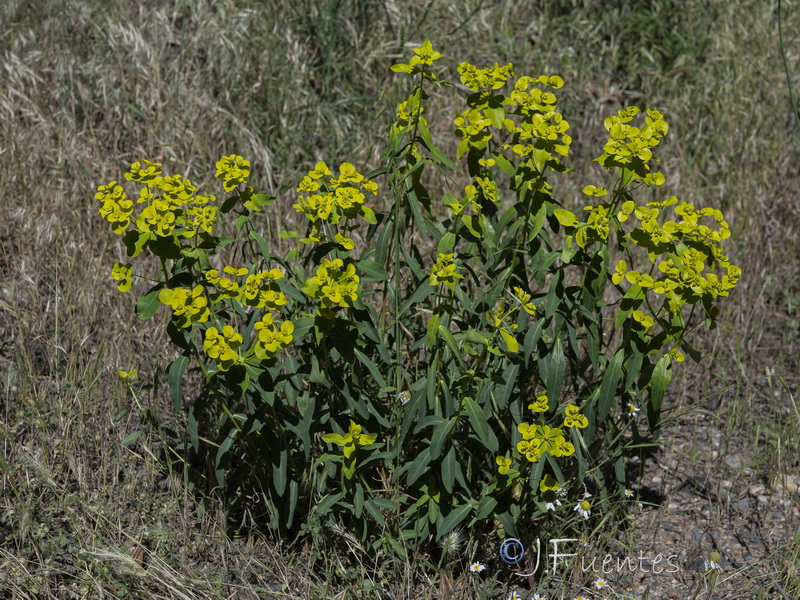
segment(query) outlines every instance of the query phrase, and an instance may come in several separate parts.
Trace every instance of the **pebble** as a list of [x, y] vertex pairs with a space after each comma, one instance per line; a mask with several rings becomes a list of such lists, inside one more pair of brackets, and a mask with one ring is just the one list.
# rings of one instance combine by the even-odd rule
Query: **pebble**
[[732, 455], [725, 457], [724, 461], [730, 468], [736, 469], [740, 468], [741, 462], [739, 458], [735, 456]]

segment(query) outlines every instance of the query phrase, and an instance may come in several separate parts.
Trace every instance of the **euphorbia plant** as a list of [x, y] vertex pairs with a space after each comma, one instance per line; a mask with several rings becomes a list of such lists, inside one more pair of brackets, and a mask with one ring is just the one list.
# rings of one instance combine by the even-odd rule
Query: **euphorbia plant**
[[[436, 145], [425, 116], [429, 88], [450, 86], [433, 72], [440, 54], [426, 41], [408, 62], [392, 69], [409, 77], [413, 86], [390, 128], [382, 167], [365, 176], [347, 161], [332, 169], [320, 161], [298, 185], [294, 210], [306, 219], [300, 231], [283, 231], [281, 245], [259, 233], [259, 214], [276, 200], [249, 187], [250, 164], [237, 154], [221, 158], [216, 173], [227, 196], [221, 203], [179, 175], [166, 176], [157, 162], [134, 163], [125, 178], [139, 184], [139, 215], [116, 181], [99, 188], [100, 213], [123, 239], [129, 258], [148, 250], [160, 258], [158, 282], [137, 301], [138, 316], [149, 319], [163, 304], [172, 310], [168, 334], [180, 353], [167, 370], [174, 407], [188, 412], [189, 451], [206, 454], [222, 496], [230, 506], [255, 493], [264, 501], [268, 525], [279, 533], [313, 512], [320, 520], [346, 520], [368, 548], [404, 553], [407, 546], [439, 538], [461, 525], [518, 534], [532, 528], [556, 531], [583, 527], [614, 496], [626, 498], [625, 461], [658, 431], [662, 401], [675, 362], [695, 353], [685, 338], [698, 313], [713, 328], [718, 297], [727, 295], [740, 275], [718, 244], [731, 234], [720, 212], [676, 200], [647, 201], [665, 181], [654, 152], [669, 129], [661, 112], [627, 107], [604, 121], [609, 137], [598, 160], [610, 177], [583, 187], [586, 205], [581, 213], [558, 198], [551, 180], [567, 174], [571, 126], [558, 110], [556, 91], [565, 83], [559, 76], [515, 77], [513, 66], [458, 65], [461, 83], [470, 90], [465, 109], [454, 118], [459, 160], [465, 160], [470, 183], [455, 193], [430, 192], [422, 183], [423, 171], [432, 169], [448, 178], [461, 168]], [[202, 393], [184, 409], [180, 381], [189, 367], [203, 372]], [[112, 273], [122, 291], [132, 288], [132, 266], [117, 262]], [[233, 247], [236, 264], [219, 263], [219, 250]], [[235, 230], [223, 231], [222, 218], [235, 216]], [[585, 493], [600, 495], [595, 510]]]

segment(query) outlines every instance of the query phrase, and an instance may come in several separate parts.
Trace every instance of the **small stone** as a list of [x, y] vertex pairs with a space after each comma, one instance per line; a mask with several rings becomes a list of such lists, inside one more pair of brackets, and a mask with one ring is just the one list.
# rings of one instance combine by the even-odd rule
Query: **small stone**
[[740, 468], [741, 462], [739, 458], [733, 455], [725, 456], [724, 462], [730, 467], [734, 469]]
[[767, 496], [765, 495], [759, 495], [757, 498], [758, 502], [761, 504], [767, 504], [768, 502], [769, 501]]
[[800, 476], [796, 475], [787, 475], [784, 480], [783, 484], [786, 490], [791, 493], [796, 493], [800, 488]]
[[753, 485], [749, 487], [748, 492], [750, 495], [756, 497], [764, 494], [765, 490], [764, 486], [762, 485]]

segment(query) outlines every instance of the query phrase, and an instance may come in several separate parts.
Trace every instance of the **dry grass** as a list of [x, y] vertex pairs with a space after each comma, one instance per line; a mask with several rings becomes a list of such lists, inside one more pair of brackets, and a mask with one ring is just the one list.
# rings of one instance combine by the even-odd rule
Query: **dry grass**
[[[436, 597], [451, 588], [455, 597], [472, 597], [472, 582], [455, 571], [441, 583], [425, 564], [349, 567], [327, 557], [329, 574], [312, 569], [319, 548], [290, 553], [256, 537], [230, 540], [213, 501], [194, 500], [179, 478], [154, 459], [160, 443], [143, 435], [134, 450], [119, 443], [140, 425], [115, 370], [135, 367], [152, 382], [164, 363], [162, 332], [135, 321], [131, 296], [116, 293], [107, 272], [124, 251], [97, 216], [93, 188], [120, 175], [134, 158], [154, 158], [202, 183], [220, 154], [235, 152], [251, 159], [259, 188], [279, 196], [273, 229], [293, 218], [289, 191], [302, 172], [319, 159], [377, 166], [386, 109], [398, 101], [402, 84], [387, 70], [393, 59], [407, 53], [403, 43], [430, 40], [447, 55], [441, 62], [453, 73], [456, 61], [515, 62], [517, 73], [560, 73], [566, 81], [563, 111], [577, 132], [573, 165], [583, 176], [559, 192], [566, 205], [584, 183], [603, 176], [591, 162], [602, 138], [601, 118], [629, 102], [659, 106], [673, 127], [663, 152], [668, 194], [724, 209], [735, 232], [727, 248], [745, 272], [739, 287], [724, 306], [719, 329], [698, 339], [707, 359], [700, 365], [687, 365], [674, 389], [674, 408], [710, 414], [728, 442], [716, 452], [741, 456], [745, 476], [769, 470], [762, 484], [775, 493], [800, 472], [797, 407], [800, 226], [800, 134], [789, 110], [778, 46], [774, 4], [753, 0], [738, 3], [654, 0], [646, 5], [610, 0], [534, 2], [323, 0], [101, 2], [97, 0], [40, 0], [33, 11], [24, 0], [6, 0], [0, 7], [0, 503], [0, 589], [12, 598], [128, 597], [191, 598]], [[782, 552], [753, 558], [767, 573], [744, 575], [756, 597], [798, 597], [800, 585], [796, 564], [800, 543], [796, 538]], [[800, 83], [800, 6], [784, 1], [788, 61]], [[458, 97], [450, 92], [436, 94], [442, 111], [430, 117], [432, 130], [447, 134]], [[158, 385], [139, 400], [174, 422]], [[698, 424], [677, 417], [672, 431], [679, 439]], [[707, 468], [699, 456], [680, 455], [685, 467]]]

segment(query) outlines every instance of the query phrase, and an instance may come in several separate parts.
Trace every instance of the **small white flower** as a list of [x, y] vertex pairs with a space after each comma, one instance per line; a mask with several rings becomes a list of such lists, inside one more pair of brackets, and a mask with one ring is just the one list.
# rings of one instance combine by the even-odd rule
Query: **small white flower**
[[485, 565], [479, 562], [474, 562], [476, 563], [471, 564], [469, 568], [470, 571], [474, 573], [478, 573], [482, 572], [485, 568]]
[[532, 599], [533, 600], [545, 600], [547, 599], [543, 596], [537, 593], [535, 593]]
[[512, 591], [508, 596], [508, 600], [522, 600], [522, 596], [519, 595], [516, 591]]
[[634, 494], [633, 490], [629, 489], [625, 489], [625, 495], [627, 498], [631, 498], [635, 495]]
[[606, 588], [610, 586], [609, 585], [607, 581], [601, 578], [599, 578], [594, 582], [594, 586], [597, 590], [601, 590]]
[[717, 552], [712, 552], [707, 559], [704, 559], [704, 568], [706, 571], [713, 570], [722, 570], [720, 563], [720, 554]]
[[575, 506], [574, 511], [578, 512], [584, 519], [588, 520], [591, 513], [591, 503], [587, 500], [582, 500]]
[[553, 502], [547, 502], [545, 505], [547, 510], [555, 512], [556, 511], [556, 507], [560, 507], [562, 505], [560, 501], [560, 500], [557, 499]]
[[411, 396], [410, 392], [406, 391], [402, 391], [404, 392], [400, 392], [397, 396], [398, 401], [403, 405], [407, 404], [410, 400]]
[[640, 408], [631, 403], [627, 403], [627, 408], [628, 416], [633, 417], [634, 417], [640, 412]]

